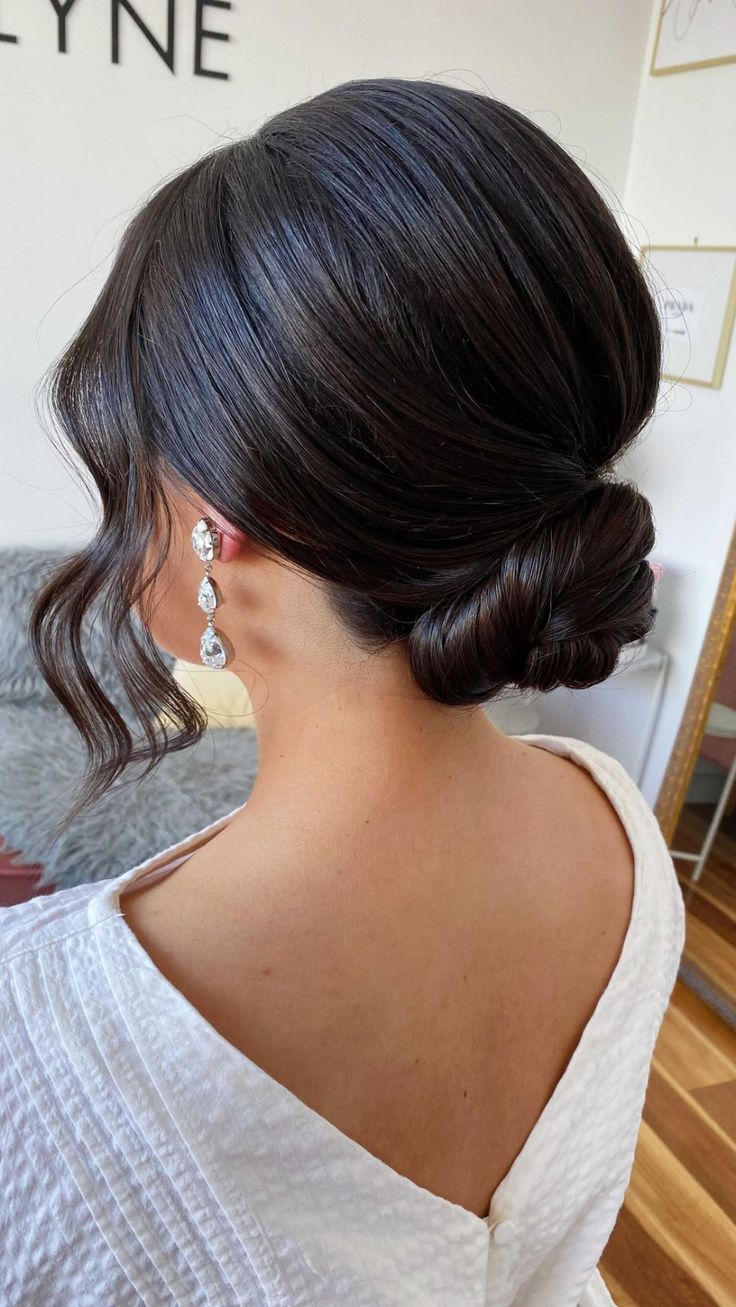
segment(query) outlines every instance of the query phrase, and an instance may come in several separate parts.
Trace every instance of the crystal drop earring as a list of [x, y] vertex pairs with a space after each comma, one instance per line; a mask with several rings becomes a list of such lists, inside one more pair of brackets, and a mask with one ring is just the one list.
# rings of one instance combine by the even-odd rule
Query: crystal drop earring
[[225, 638], [214, 628], [214, 613], [219, 604], [218, 595], [211, 577], [212, 561], [219, 555], [221, 542], [218, 528], [208, 518], [200, 518], [192, 531], [191, 540], [194, 551], [204, 564], [205, 574], [199, 585], [197, 601], [199, 606], [207, 615], [207, 626], [200, 639], [200, 658], [203, 664], [211, 668], [223, 668], [229, 660], [229, 652]]

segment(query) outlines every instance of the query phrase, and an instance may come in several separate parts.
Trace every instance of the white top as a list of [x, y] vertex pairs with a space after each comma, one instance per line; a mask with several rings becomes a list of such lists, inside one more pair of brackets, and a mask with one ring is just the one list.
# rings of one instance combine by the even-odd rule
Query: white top
[[618, 963], [551, 1098], [494, 1196], [486, 1220], [422, 1188], [370, 1154], [228, 1043], [157, 969], [120, 912], [119, 893], [128, 882], [170, 869], [229, 821], [239, 808], [116, 878], [64, 889], [0, 911], [0, 1194], [0, 1300], [5, 1307], [124, 1307], [130, 1304], [297, 1307], [596, 1307], [612, 1302], [595, 1268], [621, 1206], [632, 1163], [653, 1047], [673, 987], [683, 943], [684, 910], [670, 855], [650, 809], [621, 764], [582, 741], [537, 734], [517, 737], [586, 766], [617, 809], [635, 853], [635, 887], [631, 919]]

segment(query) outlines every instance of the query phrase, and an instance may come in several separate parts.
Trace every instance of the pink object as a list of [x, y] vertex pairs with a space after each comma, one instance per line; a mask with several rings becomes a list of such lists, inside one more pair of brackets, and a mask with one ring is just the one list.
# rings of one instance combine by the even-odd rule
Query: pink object
[[[736, 710], [736, 632], [734, 632], [728, 647], [724, 663], [715, 694], [715, 701]], [[734, 754], [734, 741], [704, 734], [700, 751], [703, 756], [718, 764], [727, 772], [732, 762]]]
[[50, 885], [39, 886], [38, 881], [44, 868], [39, 864], [19, 865], [11, 862], [14, 851], [5, 847], [0, 836], [0, 908], [19, 904], [37, 896], [51, 894], [56, 886]]
[[660, 580], [664, 570], [660, 564], [656, 562], [650, 560], [649, 564], [654, 576], [656, 583]]
[[239, 554], [246, 538], [244, 533], [221, 514], [207, 504], [207, 515], [217, 527], [221, 538], [221, 544], [218, 559], [224, 563], [229, 562]]

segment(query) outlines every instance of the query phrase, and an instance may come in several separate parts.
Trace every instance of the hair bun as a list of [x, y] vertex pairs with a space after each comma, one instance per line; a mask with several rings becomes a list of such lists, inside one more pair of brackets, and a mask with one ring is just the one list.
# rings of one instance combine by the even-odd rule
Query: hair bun
[[598, 482], [588, 489], [570, 510], [543, 523], [537, 531], [514, 544], [499, 560], [491, 575], [473, 588], [427, 610], [418, 619], [408, 637], [408, 654], [414, 677], [428, 696], [452, 705], [470, 705], [486, 701], [510, 684], [522, 689], [545, 691], [561, 686], [584, 688], [605, 680], [615, 668], [622, 646], [645, 636], [652, 626], [653, 573], [646, 559], [654, 544], [655, 533], [649, 501], [627, 482]]

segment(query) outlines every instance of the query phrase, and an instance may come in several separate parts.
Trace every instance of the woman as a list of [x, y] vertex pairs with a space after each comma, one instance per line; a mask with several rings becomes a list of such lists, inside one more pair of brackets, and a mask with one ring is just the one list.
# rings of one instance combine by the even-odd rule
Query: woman
[[[646, 499], [610, 474], [656, 406], [661, 343], [654, 303], [617, 223], [580, 169], [546, 133], [504, 103], [435, 82], [372, 78], [339, 85], [270, 119], [252, 137], [219, 147], [166, 182], [135, 215], [92, 312], [53, 370], [52, 403], [70, 443], [94, 478], [103, 504], [99, 533], [38, 592], [30, 629], [40, 668], [90, 749], [90, 780], [79, 804], [103, 793], [127, 764], [192, 744], [205, 726], [200, 709], [173, 683], [154, 646], [233, 670], [251, 692], [260, 772], [246, 803], [129, 872], [8, 909], [2, 916], [6, 1219], [3, 1302], [30, 1304], [267, 1304], [282, 1307], [559, 1307], [611, 1302], [596, 1267], [627, 1188], [653, 1046], [676, 977], [684, 916], [671, 861], [653, 815], [620, 763], [584, 742], [545, 735], [506, 737], [482, 709], [506, 688], [590, 687], [613, 672], [621, 648], [651, 629], [653, 523]], [[142, 723], [137, 741], [89, 674], [79, 642], [84, 612], [103, 595], [121, 678]]]

